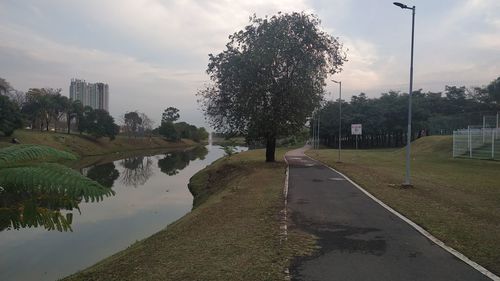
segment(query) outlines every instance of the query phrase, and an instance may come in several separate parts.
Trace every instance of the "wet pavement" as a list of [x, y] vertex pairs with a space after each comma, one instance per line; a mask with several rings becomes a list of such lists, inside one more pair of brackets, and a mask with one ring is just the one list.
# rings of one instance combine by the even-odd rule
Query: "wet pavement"
[[303, 149], [288, 153], [286, 157], [290, 167], [288, 199], [288, 203], [293, 225], [317, 236], [320, 248], [314, 256], [296, 259], [290, 269], [292, 280], [351, 280], [406, 280], [492, 280], [429, 240], [404, 221], [374, 201], [339, 174], [325, 166], [303, 155]]

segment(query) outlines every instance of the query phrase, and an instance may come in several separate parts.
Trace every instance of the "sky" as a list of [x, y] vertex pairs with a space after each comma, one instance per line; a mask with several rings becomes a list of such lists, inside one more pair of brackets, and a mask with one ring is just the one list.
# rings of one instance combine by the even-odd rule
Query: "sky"
[[[253, 14], [262, 17], [282, 12], [304, 12], [317, 14], [322, 22], [322, 28], [343, 43], [349, 60], [343, 67], [343, 71], [328, 79], [342, 80], [342, 99], [364, 92], [371, 98], [392, 90], [408, 92], [411, 30], [411, 11], [401, 9], [384, 0], [259, 0], [245, 1], [211, 0], [91, 0], [82, 1], [51, 0], [0, 0], [0, 76], [8, 81], [15, 88], [22, 91], [39, 87], [62, 88], [63, 95], [69, 95], [70, 78], [84, 79], [89, 82], [106, 82], [110, 88], [110, 113], [119, 120], [125, 112], [136, 110], [146, 113], [158, 123], [164, 109], [170, 106], [180, 108], [181, 120], [200, 126], [206, 125], [195, 94], [210, 82], [206, 71], [209, 53], [216, 54], [223, 51], [229, 35], [245, 27]], [[500, 76], [500, 0], [407, 0], [404, 4], [416, 6], [414, 88], [426, 91], [443, 91], [446, 85], [483, 86]], [[328, 82], [326, 89], [328, 99], [338, 98], [338, 85]]]

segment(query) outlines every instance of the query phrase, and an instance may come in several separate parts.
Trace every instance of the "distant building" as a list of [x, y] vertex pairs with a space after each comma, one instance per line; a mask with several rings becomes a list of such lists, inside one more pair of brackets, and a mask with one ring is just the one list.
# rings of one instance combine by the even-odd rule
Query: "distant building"
[[84, 80], [76, 79], [72, 79], [70, 85], [70, 100], [77, 100], [81, 101], [84, 106], [89, 106], [95, 109], [103, 109], [109, 112], [109, 85], [102, 83], [89, 83]]

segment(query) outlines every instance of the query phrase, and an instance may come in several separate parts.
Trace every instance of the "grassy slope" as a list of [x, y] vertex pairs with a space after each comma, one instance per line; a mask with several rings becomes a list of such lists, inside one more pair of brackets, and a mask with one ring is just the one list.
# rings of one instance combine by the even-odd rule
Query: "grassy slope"
[[342, 163], [337, 163], [337, 150], [329, 149], [314, 151], [308, 151], [308, 155], [326, 163], [346, 174], [378, 198], [405, 215], [429, 231], [444, 242], [497, 274], [500, 274], [500, 162], [480, 160], [456, 159], [451, 158], [452, 137], [433, 136], [420, 139], [413, 143], [411, 167], [413, 189], [402, 189], [395, 187], [403, 182], [405, 167], [404, 149], [382, 150], [342, 150]]
[[[271, 163], [263, 163], [264, 155], [263, 150], [254, 150], [219, 160], [195, 175], [190, 182], [190, 189], [198, 195], [197, 208], [165, 229], [117, 254], [85, 270], [67, 278], [67, 280], [284, 280], [285, 276], [284, 270], [293, 256], [307, 253], [313, 246], [311, 236], [291, 231], [287, 242], [282, 241], [280, 226], [280, 212], [283, 207], [283, 197], [282, 193], [286, 166], [284, 162]], [[279, 149], [277, 159], [282, 159], [284, 151]]]
[[91, 137], [84, 135], [73, 134], [69, 135], [61, 133], [32, 131], [30, 130], [17, 130], [11, 138], [3, 138], [0, 142], [0, 147], [6, 146], [8, 142], [13, 137], [17, 138], [22, 144], [38, 144], [50, 146], [62, 150], [69, 151], [81, 156], [86, 156], [99, 155], [125, 151], [162, 148], [179, 148], [197, 145], [196, 143], [190, 140], [183, 140], [180, 142], [169, 142], [157, 137], [151, 139], [147, 138], [128, 139], [127, 137], [119, 136], [114, 140], [110, 142], [108, 138], [103, 138], [96, 140]]

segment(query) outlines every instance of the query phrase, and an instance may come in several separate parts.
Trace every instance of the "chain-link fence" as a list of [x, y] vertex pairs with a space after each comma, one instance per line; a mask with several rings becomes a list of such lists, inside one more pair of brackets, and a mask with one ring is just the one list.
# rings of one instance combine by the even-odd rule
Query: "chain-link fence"
[[453, 133], [453, 157], [461, 157], [481, 159], [493, 159], [500, 160], [500, 128], [487, 128], [476, 126], [469, 126], [468, 129], [455, 130]]

